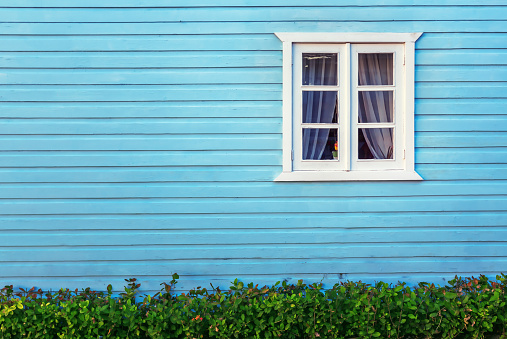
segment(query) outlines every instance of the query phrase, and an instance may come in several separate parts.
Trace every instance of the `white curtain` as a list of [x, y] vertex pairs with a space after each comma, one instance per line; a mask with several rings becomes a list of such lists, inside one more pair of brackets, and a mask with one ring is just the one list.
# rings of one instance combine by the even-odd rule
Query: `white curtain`
[[[303, 112], [302, 123], [332, 123], [333, 117], [335, 112], [337, 95], [337, 91], [307, 91], [303, 93]], [[308, 129], [303, 129], [303, 159], [321, 160], [328, 140], [330, 129]], [[336, 73], [336, 61], [331, 57], [322, 56], [309, 58], [307, 60], [309, 64], [304, 71], [306, 72], [305, 77], [308, 81], [308, 85], [321, 85], [325, 84], [324, 78], [329, 77]]]
[[[393, 122], [393, 91], [363, 91], [359, 93], [359, 123]], [[393, 63], [392, 54], [362, 54], [359, 58], [359, 85], [393, 85]], [[375, 159], [392, 159], [393, 147], [393, 128], [364, 128], [357, 132], [363, 134], [369, 149]]]

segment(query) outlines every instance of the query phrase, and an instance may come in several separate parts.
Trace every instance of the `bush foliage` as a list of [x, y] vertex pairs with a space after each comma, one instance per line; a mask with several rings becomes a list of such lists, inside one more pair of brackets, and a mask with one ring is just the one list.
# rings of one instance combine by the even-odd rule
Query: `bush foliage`
[[371, 285], [360, 282], [337, 283], [330, 289], [325, 289], [318, 283], [307, 285], [300, 281], [295, 285], [278, 283], [271, 287], [260, 287], [235, 281], [229, 290], [197, 288], [186, 294], [175, 295], [172, 291], [178, 277], [176, 273], [169, 284], [162, 283], [163, 290], [154, 296], [134, 297], [140, 285], [135, 279], [128, 279], [124, 294], [113, 296], [111, 284], [106, 292], [62, 289], [57, 292], [45, 292], [33, 289], [14, 292], [11, 285], [0, 290], [0, 338], [234, 338], [482, 338], [494, 335], [498, 338], [505, 338], [507, 330], [507, 309], [506, 305], [507, 275], [501, 274], [494, 282], [484, 276], [467, 278], [457, 277], [441, 288], [423, 282], [412, 288], [401, 282], [394, 286], [381, 282]]

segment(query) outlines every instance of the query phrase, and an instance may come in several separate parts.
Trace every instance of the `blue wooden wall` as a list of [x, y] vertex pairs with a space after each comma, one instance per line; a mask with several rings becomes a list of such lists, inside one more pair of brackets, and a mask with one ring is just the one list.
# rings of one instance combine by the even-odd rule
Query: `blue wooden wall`
[[[182, 290], [212, 282], [225, 288], [233, 278], [271, 284], [281, 279], [333, 282], [341, 280], [430, 281], [440, 284], [454, 275], [493, 275], [507, 269], [507, 2], [501, 0], [48, 0], [0, 0], [0, 283], [47, 288], [92, 286], [101, 290], [109, 283], [120, 289], [124, 278], [139, 277], [145, 291], [154, 291], [175, 272], [180, 273]], [[426, 181], [418, 182], [273, 183], [273, 179], [281, 172], [282, 45], [273, 32], [425, 32], [416, 44], [416, 169]]]

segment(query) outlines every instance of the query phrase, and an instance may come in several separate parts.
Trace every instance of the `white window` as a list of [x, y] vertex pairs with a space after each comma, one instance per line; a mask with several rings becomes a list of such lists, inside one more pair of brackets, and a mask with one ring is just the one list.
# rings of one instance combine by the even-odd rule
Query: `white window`
[[414, 44], [421, 33], [275, 33], [283, 43], [283, 172], [275, 181], [332, 181], [365, 180], [423, 180], [414, 170]]

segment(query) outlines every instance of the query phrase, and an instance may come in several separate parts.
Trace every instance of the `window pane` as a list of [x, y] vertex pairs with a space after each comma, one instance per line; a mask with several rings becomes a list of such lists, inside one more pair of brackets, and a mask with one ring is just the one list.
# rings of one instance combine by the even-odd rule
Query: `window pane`
[[338, 109], [337, 99], [338, 100], [337, 92], [331, 91], [303, 91], [303, 103], [302, 112], [303, 116], [302, 119], [303, 123], [337, 123]]
[[303, 85], [337, 85], [337, 53], [303, 53]]
[[303, 160], [332, 160], [338, 157], [337, 151], [338, 149], [338, 129], [326, 129], [304, 128], [303, 131], [303, 156], [302, 154]]
[[393, 159], [393, 140], [394, 128], [360, 128], [358, 135], [358, 159]]
[[394, 118], [393, 91], [358, 91], [358, 106], [359, 110], [358, 115], [358, 119], [359, 123], [378, 123], [393, 122]]
[[359, 85], [393, 85], [393, 53], [358, 53], [358, 77]]

